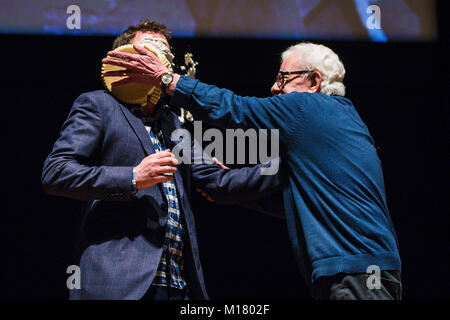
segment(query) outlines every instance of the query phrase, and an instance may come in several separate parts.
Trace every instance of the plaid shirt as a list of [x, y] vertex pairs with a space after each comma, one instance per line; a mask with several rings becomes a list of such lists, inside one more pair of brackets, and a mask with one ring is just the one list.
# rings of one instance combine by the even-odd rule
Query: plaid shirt
[[[179, 289], [184, 289], [186, 285], [183, 274], [183, 253], [184, 242], [186, 235], [186, 231], [182, 224], [181, 213], [178, 201], [177, 192], [174, 180], [162, 183], [164, 191], [168, 204], [168, 218], [166, 232], [163, 247], [163, 251], [153, 284], [157, 286], [167, 286], [170, 278], [170, 286]], [[166, 149], [162, 142], [164, 141], [161, 130], [156, 135], [150, 127], [146, 125], [145, 127], [150, 136], [156, 152], [161, 151]]]

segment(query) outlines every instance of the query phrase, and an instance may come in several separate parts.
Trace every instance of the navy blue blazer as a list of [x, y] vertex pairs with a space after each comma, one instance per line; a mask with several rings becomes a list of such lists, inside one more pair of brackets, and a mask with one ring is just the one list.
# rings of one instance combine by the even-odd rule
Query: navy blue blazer
[[[140, 299], [148, 289], [154, 278], [162, 252], [167, 220], [167, 202], [160, 184], [139, 191], [133, 197], [131, 190], [132, 168], [138, 165], [143, 158], [155, 152], [147, 132], [141, 120], [132, 114], [128, 108], [120, 103], [106, 91], [100, 90], [83, 94], [75, 101], [50, 154], [45, 161], [42, 176], [42, 186], [47, 193], [84, 201], [83, 218], [77, 248], [81, 277], [81, 289], [71, 290], [71, 299]], [[260, 176], [260, 166], [239, 169], [225, 170], [214, 164], [195, 164], [180, 164], [174, 178], [178, 193], [180, 206], [188, 235], [184, 248], [185, 265], [184, 273], [193, 299], [208, 299], [198, 249], [194, 217], [191, 206], [190, 191], [193, 187], [199, 187], [215, 198], [218, 203], [230, 204], [258, 199], [280, 190], [281, 182], [279, 176]], [[170, 137], [170, 133], [182, 126], [177, 117], [169, 108], [163, 108], [160, 115], [165, 118], [161, 125], [165, 137]], [[193, 141], [192, 148], [192, 159], [202, 154], [201, 148]], [[170, 147], [178, 142], [165, 141]]]

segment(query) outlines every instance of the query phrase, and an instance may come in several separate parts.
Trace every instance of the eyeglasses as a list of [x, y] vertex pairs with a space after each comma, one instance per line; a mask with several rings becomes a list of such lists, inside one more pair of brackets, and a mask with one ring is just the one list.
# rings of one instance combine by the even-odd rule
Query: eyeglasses
[[[286, 81], [285, 76], [293, 74], [298, 74], [302, 75], [308, 73], [313, 72], [313, 70], [303, 70], [299, 71], [279, 71], [276, 77], [276, 81], [277, 85], [280, 89], [284, 87], [288, 81]], [[291, 80], [293, 80], [292, 78]]]

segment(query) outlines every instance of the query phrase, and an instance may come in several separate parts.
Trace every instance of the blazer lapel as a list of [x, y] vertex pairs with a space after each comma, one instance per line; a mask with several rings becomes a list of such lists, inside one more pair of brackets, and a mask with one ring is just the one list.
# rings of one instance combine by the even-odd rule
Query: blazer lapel
[[[155, 150], [152, 143], [147, 131], [144, 125], [140, 119], [136, 117], [123, 105], [119, 104], [122, 111], [130, 125], [140, 141], [141, 144], [147, 155], [155, 153]], [[164, 136], [166, 147], [172, 149], [176, 145], [177, 141], [171, 141], [171, 133], [178, 127], [175, 122], [175, 118], [168, 108], [164, 108], [161, 112], [160, 126]], [[177, 190], [179, 194], [179, 199], [183, 199], [184, 193], [184, 186], [180, 168], [184, 165], [179, 165], [179, 170], [175, 173], [174, 178]]]
[[130, 125], [140, 141], [141, 144], [147, 155], [149, 155], [155, 153], [155, 151], [152, 143], [151, 142], [149, 135], [144, 125], [141, 120], [132, 114], [130, 110], [129, 110], [125, 107], [123, 105], [119, 104], [122, 111]]

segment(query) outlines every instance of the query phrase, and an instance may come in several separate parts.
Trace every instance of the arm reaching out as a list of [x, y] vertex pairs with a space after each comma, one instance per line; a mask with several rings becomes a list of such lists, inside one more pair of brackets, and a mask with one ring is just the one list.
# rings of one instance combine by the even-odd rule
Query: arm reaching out
[[[175, 74], [172, 81], [166, 88], [166, 93], [172, 96], [171, 104], [175, 106], [188, 109], [193, 114], [195, 118], [223, 128], [247, 127], [273, 129], [280, 129], [281, 143], [289, 141], [289, 137], [300, 129], [302, 111], [302, 93], [295, 92], [278, 96], [267, 98], [241, 97], [228, 90], [205, 84], [185, 76]], [[128, 74], [138, 73], [142, 81], [155, 84], [160, 84], [162, 75], [168, 71], [156, 55], [151, 51], [135, 45], [135, 49], [141, 54], [137, 55], [120, 53], [111, 51], [108, 55], [121, 59], [126, 59], [127, 61], [112, 59], [103, 59], [102, 62], [126, 68]]]

